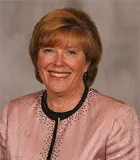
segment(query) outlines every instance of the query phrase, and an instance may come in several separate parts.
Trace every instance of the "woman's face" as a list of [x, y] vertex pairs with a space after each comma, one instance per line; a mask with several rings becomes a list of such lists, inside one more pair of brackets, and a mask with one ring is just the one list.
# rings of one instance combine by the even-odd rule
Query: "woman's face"
[[39, 71], [41, 78], [47, 89], [49, 91], [56, 93], [64, 93], [76, 90], [84, 86], [83, 81], [83, 75], [85, 71], [86, 73], [89, 64], [86, 62], [86, 58], [85, 55], [81, 49], [73, 47], [74, 46], [68, 46], [67, 48], [53, 47], [55, 48], [50, 47], [42, 48], [39, 50], [38, 59], [38, 65]]

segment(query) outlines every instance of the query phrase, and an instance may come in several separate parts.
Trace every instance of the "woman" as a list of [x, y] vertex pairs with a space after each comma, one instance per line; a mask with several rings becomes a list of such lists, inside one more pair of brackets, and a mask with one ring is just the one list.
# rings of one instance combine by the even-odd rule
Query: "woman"
[[29, 51], [35, 69], [35, 73], [37, 80], [44, 84], [47, 90], [42, 91], [18, 98], [9, 102], [3, 111], [0, 123], [0, 152], [1, 160], [56, 160], [106, 160], [140, 160], [140, 125], [134, 109], [122, 102], [106, 96], [89, 87], [92, 85], [97, 73], [102, 51], [102, 47], [98, 31], [94, 23], [86, 13], [82, 11], [70, 8], [65, 8], [52, 11], [41, 19], [36, 25], [33, 32], [30, 44]]

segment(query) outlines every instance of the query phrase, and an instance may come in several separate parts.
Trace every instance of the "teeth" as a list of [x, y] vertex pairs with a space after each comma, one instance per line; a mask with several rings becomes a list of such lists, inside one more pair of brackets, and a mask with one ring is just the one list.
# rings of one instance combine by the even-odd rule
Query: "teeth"
[[51, 75], [59, 78], [67, 77], [69, 74], [67, 73], [57, 73], [51, 72]]

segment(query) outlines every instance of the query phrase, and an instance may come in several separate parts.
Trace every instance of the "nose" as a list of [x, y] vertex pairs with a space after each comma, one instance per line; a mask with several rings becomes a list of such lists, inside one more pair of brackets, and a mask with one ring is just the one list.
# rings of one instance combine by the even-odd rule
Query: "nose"
[[64, 61], [63, 52], [62, 50], [58, 50], [55, 57], [55, 65], [58, 67], [60, 67], [64, 65]]

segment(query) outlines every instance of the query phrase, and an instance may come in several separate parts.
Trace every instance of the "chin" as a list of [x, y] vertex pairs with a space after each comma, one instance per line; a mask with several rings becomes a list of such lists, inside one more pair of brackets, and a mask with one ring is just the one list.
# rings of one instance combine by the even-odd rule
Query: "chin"
[[70, 87], [63, 85], [53, 85], [51, 86], [47, 86], [48, 91], [59, 94], [60, 93], [66, 93], [70, 88]]
[[79, 83], [76, 82], [78, 81], [70, 80], [65, 81], [61, 80], [63, 81], [59, 80], [61, 81], [54, 80], [45, 81], [48, 83], [46, 83], [46, 87], [49, 93], [50, 92], [58, 94], [69, 93], [74, 91], [75, 90], [77, 91], [81, 85], [82, 87], [83, 85], [83, 84], [82, 82], [80, 86]]

